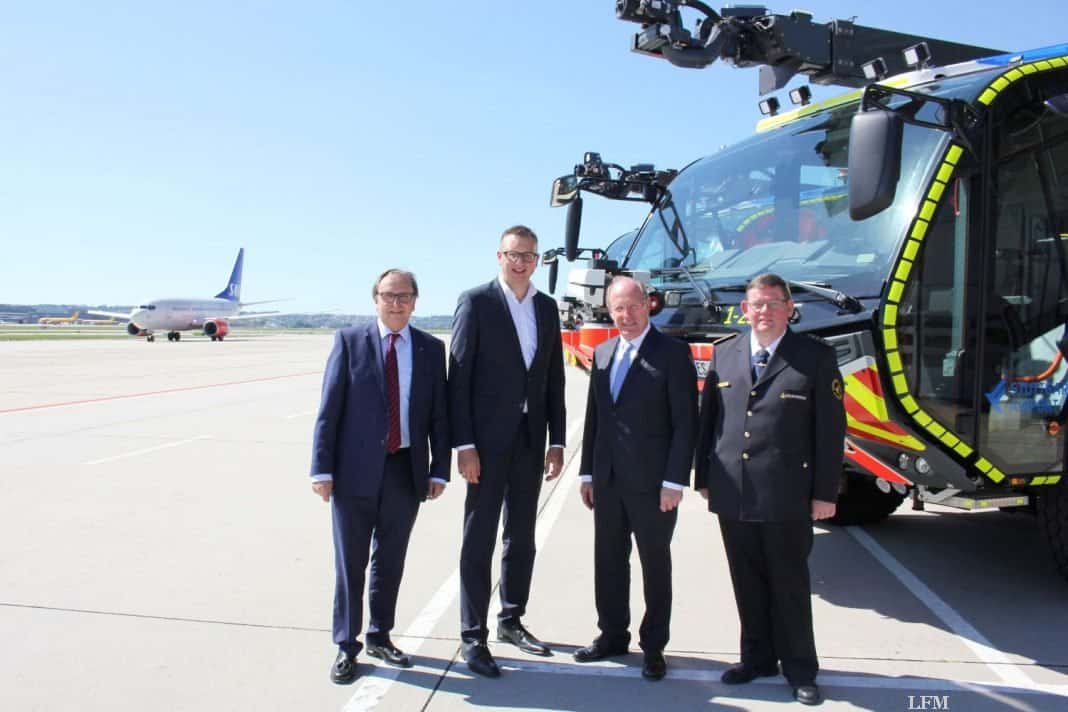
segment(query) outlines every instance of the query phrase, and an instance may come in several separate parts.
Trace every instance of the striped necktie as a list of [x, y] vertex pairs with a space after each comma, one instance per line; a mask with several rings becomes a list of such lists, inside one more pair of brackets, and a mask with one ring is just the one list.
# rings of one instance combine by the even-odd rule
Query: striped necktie
[[390, 333], [385, 363], [385, 371], [388, 400], [389, 429], [386, 447], [387, 452], [391, 454], [396, 452], [400, 449], [401, 443], [400, 411], [399, 375], [398, 362], [395, 344], [400, 335], [396, 333]]

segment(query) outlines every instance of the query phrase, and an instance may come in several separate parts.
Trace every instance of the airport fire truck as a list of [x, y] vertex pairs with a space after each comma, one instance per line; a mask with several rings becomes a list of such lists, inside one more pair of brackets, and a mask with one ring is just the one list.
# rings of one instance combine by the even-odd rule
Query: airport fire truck
[[[617, 0], [617, 16], [641, 24], [632, 49], [692, 69], [718, 61], [760, 67], [761, 119], [754, 136], [676, 171], [610, 163], [594, 152], [553, 184], [552, 205], [568, 205], [565, 246], [545, 253], [553, 291], [561, 258], [590, 257], [586, 269], [573, 269], [560, 304], [565, 328], [562, 337], [571, 363], [588, 366], [593, 347], [612, 334], [603, 299], [612, 277], [630, 274], [648, 285], [657, 328], [689, 342], [701, 375], [717, 340], [746, 327], [739, 305], [750, 277], [774, 271], [790, 282], [796, 303], [791, 327], [834, 345], [844, 379], [848, 427], [837, 521], [846, 525], [882, 521], [910, 496], [917, 510], [931, 503], [970, 510], [1007, 509], [1036, 514], [1060, 572], [1068, 578], [1068, 480], [1065, 476], [1065, 425], [1068, 362], [1068, 44], [1015, 53], [870, 28], [842, 20], [818, 25], [808, 13], [773, 14], [752, 5], [715, 11], [696, 0]], [[582, 193], [651, 204], [641, 228], [606, 251], [579, 247]], [[773, 94], [798, 75], [853, 91], [816, 104], [806, 84], [789, 93], [797, 108], [783, 112]], [[684, 28], [682, 7], [702, 15], [694, 30]]]

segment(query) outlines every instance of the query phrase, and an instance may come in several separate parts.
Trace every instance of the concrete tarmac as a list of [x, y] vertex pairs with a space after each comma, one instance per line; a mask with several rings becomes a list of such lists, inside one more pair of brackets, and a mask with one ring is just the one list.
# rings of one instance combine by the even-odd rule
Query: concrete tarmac
[[[525, 624], [555, 649], [550, 658], [531, 657], [504, 643], [491, 644], [505, 672], [500, 680], [476, 679], [458, 656], [458, 564], [464, 484], [457, 474], [441, 499], [422, 505], [409, 552], [393, 640], [416, 658], [416, 667], [400, 672], [361, 655], [359, 679], [351, 686], [334, 686], [327, 677], [335, 651], [330, 639], [333, 573], [329, 507], [312, 493], [307, 477], [311, 430], [330, 338], [313, 336], [242, 337], [240, 331], [218, 344], [203, 339], [0, 343], [0, 710], [448, 710], [472, 707], [507, 710], [762, 710], [798, 707], [782, 677], [733, 688], [719, 683], [719, 673], [738, 658], [738, 624], [718, 527], [694, 491], [685, 493], [673, 546], [675, 601], [666, 680], [643, 681], [637, 641], [627, 657], [590, 665], [575, 664], [570, 653], [597, 635], [593, 590], [592, 516], [579, 501], [576, 479], [587, 377], [568, 369], [569, 436], [565, 476], [542, 487], [534, 588]], [[1000, 513], [912, 512], [905, 507], [881, 525], [868, 528], [818, 527], [812, 560], [815, 624], [826, 710], [1068, 710], [1068, 585], [1054, 573], [1033, 518]], [[631, 601], [635, 630], [642, 613], [640, 566], [634, 556]]]

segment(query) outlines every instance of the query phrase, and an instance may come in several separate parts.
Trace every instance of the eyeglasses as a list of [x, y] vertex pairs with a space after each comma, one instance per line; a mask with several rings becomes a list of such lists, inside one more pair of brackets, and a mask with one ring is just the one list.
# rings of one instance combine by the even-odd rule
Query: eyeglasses
[[768, 301], [756, 302], [747, 302], [750, 309], [754, 311], [764, 311], [765, 309], [773, 311], [777, 311], [783, 309], [786, 305], [786, 301], [782, 300], [766, 300]]
[[506, 251], [502, 253], [510, 263], [517, 264], [521, 262], [529, 264], [538, 262], [539, 258], [538, 253], [534, 252]]
[[403, 293], [381, 292], [375, 294], [383, 303], [407, 305], [411, 303], [415, 296], [414, 293], [409, 292]]

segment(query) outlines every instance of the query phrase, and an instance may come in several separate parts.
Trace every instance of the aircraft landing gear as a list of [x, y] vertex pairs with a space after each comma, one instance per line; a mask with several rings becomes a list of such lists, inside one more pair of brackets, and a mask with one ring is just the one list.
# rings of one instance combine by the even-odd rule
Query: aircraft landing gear
[[168, 341], [176, 342], [180, 340], [181, 336], [180, 332], [174, 331], [170, 331], [172, 332], [168, 332], [167, 337]]
[[216, 342], [214, 341], [219, 341], [219, 342], [223, 341], [223, 336], [219, 335], [214, 335], [210, 337], [211, 341]]
[[154, 342], [155, 338], [156, 337], [152, 334], [150, 333], [146, 335], [146, 341], [149, 342]]

